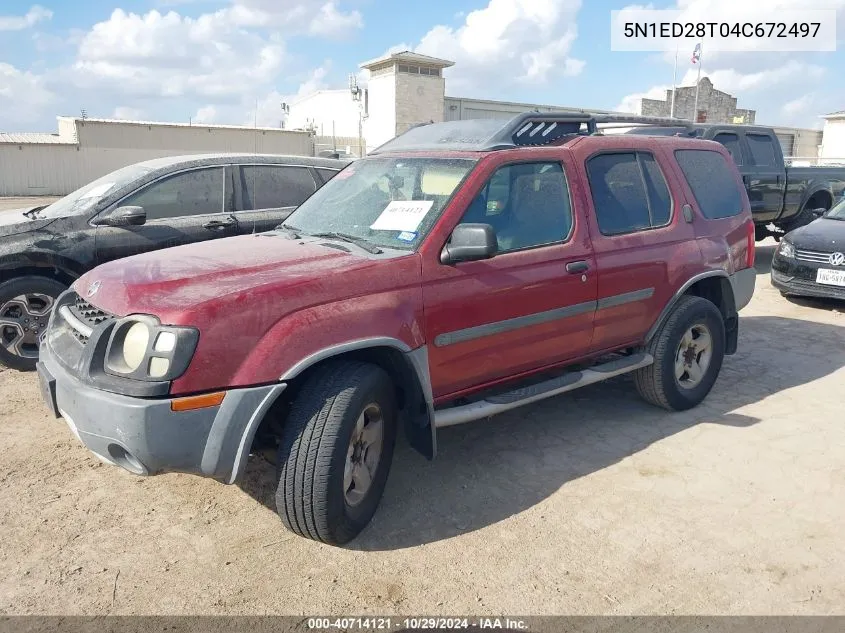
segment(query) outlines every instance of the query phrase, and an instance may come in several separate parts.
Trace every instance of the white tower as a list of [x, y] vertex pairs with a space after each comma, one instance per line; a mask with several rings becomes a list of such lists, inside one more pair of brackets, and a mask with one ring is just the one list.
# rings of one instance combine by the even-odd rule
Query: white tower
[[363, 125], [368, 151], [375, 148], [418, 123], [441, 122], [444, 116], [445, 83], [443, 69], [453, 66], [454, 62], [407, 51], [403, 51], [363, 63], [360, 67], [369, 71], [367, 119]]

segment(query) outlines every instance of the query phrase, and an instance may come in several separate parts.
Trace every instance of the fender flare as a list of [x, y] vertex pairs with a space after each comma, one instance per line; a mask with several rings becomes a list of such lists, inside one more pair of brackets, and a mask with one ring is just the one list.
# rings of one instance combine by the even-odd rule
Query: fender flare
[[830, 197], [832, 202], [836, 201], [829, 183], [817, 183], [808, 187], [803, 196], [799, 208], [799, 214], [808, 209], [807, 204], [812, 197], [821, 192], [827, 193]]
[[[683, 284], [675, 293], [672, 298], [664, 308], [658, 318], [649, 330], [645, 338], [645, 344], [649, 343], [657, 333], [668, 318], [677, 303], [684, 294], [696, 283], [705, 279], [716, 277], [729, 280], [730, 276], [727, 272], [721, 269], [717, 269], [697, 274], [692, 277]], [[735, 300], [733, 296], [733, 289], [731, 286], [731, 303], [735, 305]]]

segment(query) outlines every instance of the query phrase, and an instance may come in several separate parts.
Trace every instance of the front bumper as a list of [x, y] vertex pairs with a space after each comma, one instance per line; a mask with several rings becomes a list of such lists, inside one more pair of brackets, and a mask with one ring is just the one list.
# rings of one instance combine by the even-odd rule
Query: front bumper
[[101, 460], [119, 466], [137, 475], [149, 475], [164, 472], [186, 472], [234, 483], [244, 470], [254, 435], [265, 414], [286, 386], [281, 384], [227, 391], [222, 403], [218, 406], [179, 412], [171, 411], [171, 398], [145, 398], [122, 395], [104, 391], [85, 384], [74, 376], [58, 362], [48, 345], [42, 345], [38, 373], [44, 400], [55, 416], [64, 418], [76, 437]]
[[815, 281], [818, 268], [833, 268], [825, 265], [786, 259], [776, 254], [773, 260], [770, 279], [773, 286], [786, 295], [823, 298], [845, 300], [845, 287], [821, 284]]

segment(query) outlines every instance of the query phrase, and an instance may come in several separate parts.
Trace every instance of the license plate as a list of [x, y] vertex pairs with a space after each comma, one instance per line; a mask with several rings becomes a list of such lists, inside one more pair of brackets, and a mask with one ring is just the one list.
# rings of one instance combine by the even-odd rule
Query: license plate
[[816, 282], [820, 284], [831, 285], [845, 287], [845, 270], [818, 269]]

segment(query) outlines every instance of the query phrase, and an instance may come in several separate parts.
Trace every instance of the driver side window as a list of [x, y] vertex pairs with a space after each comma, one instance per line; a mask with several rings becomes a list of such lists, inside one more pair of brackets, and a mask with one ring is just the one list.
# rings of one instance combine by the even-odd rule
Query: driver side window
[[571, 231], [573, 221], [569, 190], [561, 163], [542, 162], [508, 165], [497, 170], [464, 214], [461, 223], [480, 223], [492, 225], [496, 233], [500, 253], [537, 247], [566, 241]]
[[145, 209], [148, 220], [219, 213], [224, 212], [225, 184], [225, 167], [214, 167], [189, 171], [163, 178], [132, 194], [121, 202], [119, 206], [140, 206]]

